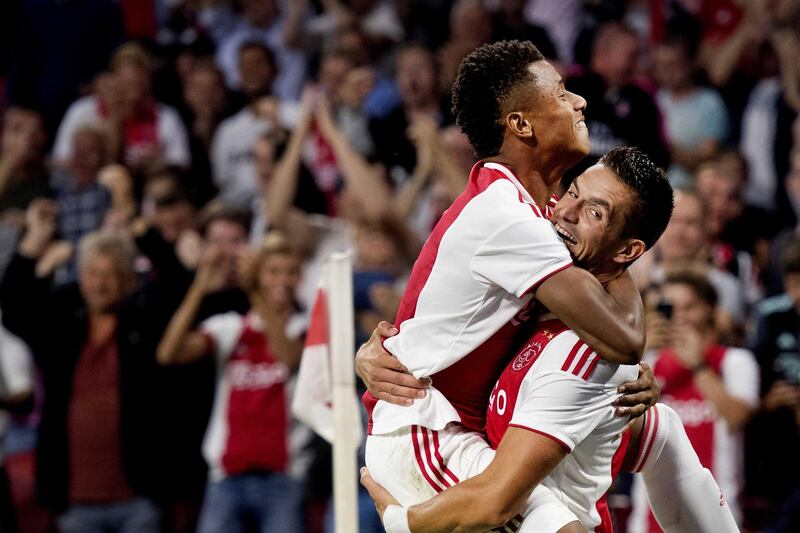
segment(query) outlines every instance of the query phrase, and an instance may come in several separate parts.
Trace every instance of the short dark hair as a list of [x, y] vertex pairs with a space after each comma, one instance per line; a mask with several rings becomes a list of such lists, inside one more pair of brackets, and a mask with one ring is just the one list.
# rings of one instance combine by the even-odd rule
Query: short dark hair
[[800, 273], [800, 239], [796, 238], [787, 245], [782, 255], [782, 269], [784, 274], [795, 274]]
[[671, 217], [674, 205], [674, 197], [673, 190], [663, 170], [657, 167], [648, 156], [636, 148], [626, 146], [613, 149], [600, 159], [600, 163], [613, 171], [633, 193], [633, 202], [628, 208], [625, 224], [622, 230], [622, 237], [634, 237], [642, 240], [648, 249], [652, 247], [664, 231]]
[[486, 158], [497, 154], [502, 146], [505, 129], [501, 119], [501, 108], [504, 101], [520, 83], [532, 81], [532, 76], [527, 67], [532, 63], [545, 59], [535, 45], [527, 41], [511, 40], [482, 45], [472, 52], [462, 61], [452, 89], [452, 110], [457, 123], [468, 138], [477, 158]]
[[247, 209], [212, 201], [204, 208], [200, 218], [200, 233], [205, 236], [210, 225], [215, 221], [222, 220], [235, 224], [241, 227], [246, 235], [250, 230], [252, 216]]
[[688, 266], [681, 268], [671, 270], [666, 273], [662, 286], [669, 284], [675, 284], [684, 285], [690, 288], [695, 295], [712, 308], [716, 307], [718, 300], [718, 295], [716, 290], [710, 280], [706, 269], [696, 268]]

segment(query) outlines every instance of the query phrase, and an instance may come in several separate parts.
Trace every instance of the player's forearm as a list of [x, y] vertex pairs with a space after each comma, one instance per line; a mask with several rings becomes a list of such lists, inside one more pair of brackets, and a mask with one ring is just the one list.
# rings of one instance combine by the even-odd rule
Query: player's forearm
[[550, 278], [541, 285], [536, 295], [537, 299], [573, 330], [604, 359], [610, 362], [624, 364], [635, 364], [640, 361], [645, 342], [643, 304], [632, 278], [628, 272], [608, 284], [606, 290], [592, 274], [580, 268], [570, 268]]
[[502, 497], [495, 490], [480, 483], [469, 483], [478, 478], [474, 478], [463, 483], [447, 489], [428, 501], [410, 508], [408, 514], [409, 529], [414, 533], [447, 533], [452, 532], [467, 533], [487, 531], [503, 525], [518, 513], [513, 501], [506, 503], [497, 500]]

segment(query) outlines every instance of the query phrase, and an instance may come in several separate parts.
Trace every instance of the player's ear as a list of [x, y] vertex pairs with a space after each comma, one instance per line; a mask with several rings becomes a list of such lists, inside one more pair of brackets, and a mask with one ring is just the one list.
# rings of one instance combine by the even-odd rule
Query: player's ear
[[525, 117], [524, 113], [517, 111], [509, 113], [506, 117], [506, 127], [514, 136], [528, 138], [533, 137], [533, 127], [531, 122]]
[[639, 239], [626, 239], [616, 253], [613, 258], [614, 261], [621, 264], [630, 264], [643, 254], [646, 249], [645, 243]]

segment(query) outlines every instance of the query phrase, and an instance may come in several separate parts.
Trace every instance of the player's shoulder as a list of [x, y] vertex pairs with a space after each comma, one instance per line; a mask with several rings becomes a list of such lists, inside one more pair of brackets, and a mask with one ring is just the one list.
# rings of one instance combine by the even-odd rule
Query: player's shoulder
[[519, 351], [508, 367], [511, 372], [527, 372], [526, 380], [537, 379], [538, 376], [558, 374], [560, 380], [576, 381], [603, 387], [635, 379], [638, 371], [636, 365], [618, 365], [605, 362], [595, 350], [558, 319], [541, 321], [535, 332]]
[[503, 165], [491, 162], [483, 162], [476, 165], [471, 174], [470, 179], [474, 194], [473, 202], [483, 204], [494, 203], [504, 208], [493, 211], [484, 211], [482, 216], [491, 217], [511, 218], [522, 214], [527, 218], [532, 216], [536, 219], [548, 220], [540, 208], [533, 202], [528, 193], [509, 169]]

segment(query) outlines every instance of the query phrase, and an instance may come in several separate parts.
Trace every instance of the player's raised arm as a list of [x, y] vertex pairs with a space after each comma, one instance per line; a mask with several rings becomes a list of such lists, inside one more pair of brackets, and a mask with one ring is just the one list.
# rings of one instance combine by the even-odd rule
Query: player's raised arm
[[626, 272], [604, 288], [593, 274], [574, 266], [557, 273], [542, 282], [536, 290], [535, 297], [573, 330], [607, 361], [624, 364], [638, 364], [644, 349], [645, 339], [643, 302], [630, 274]]

